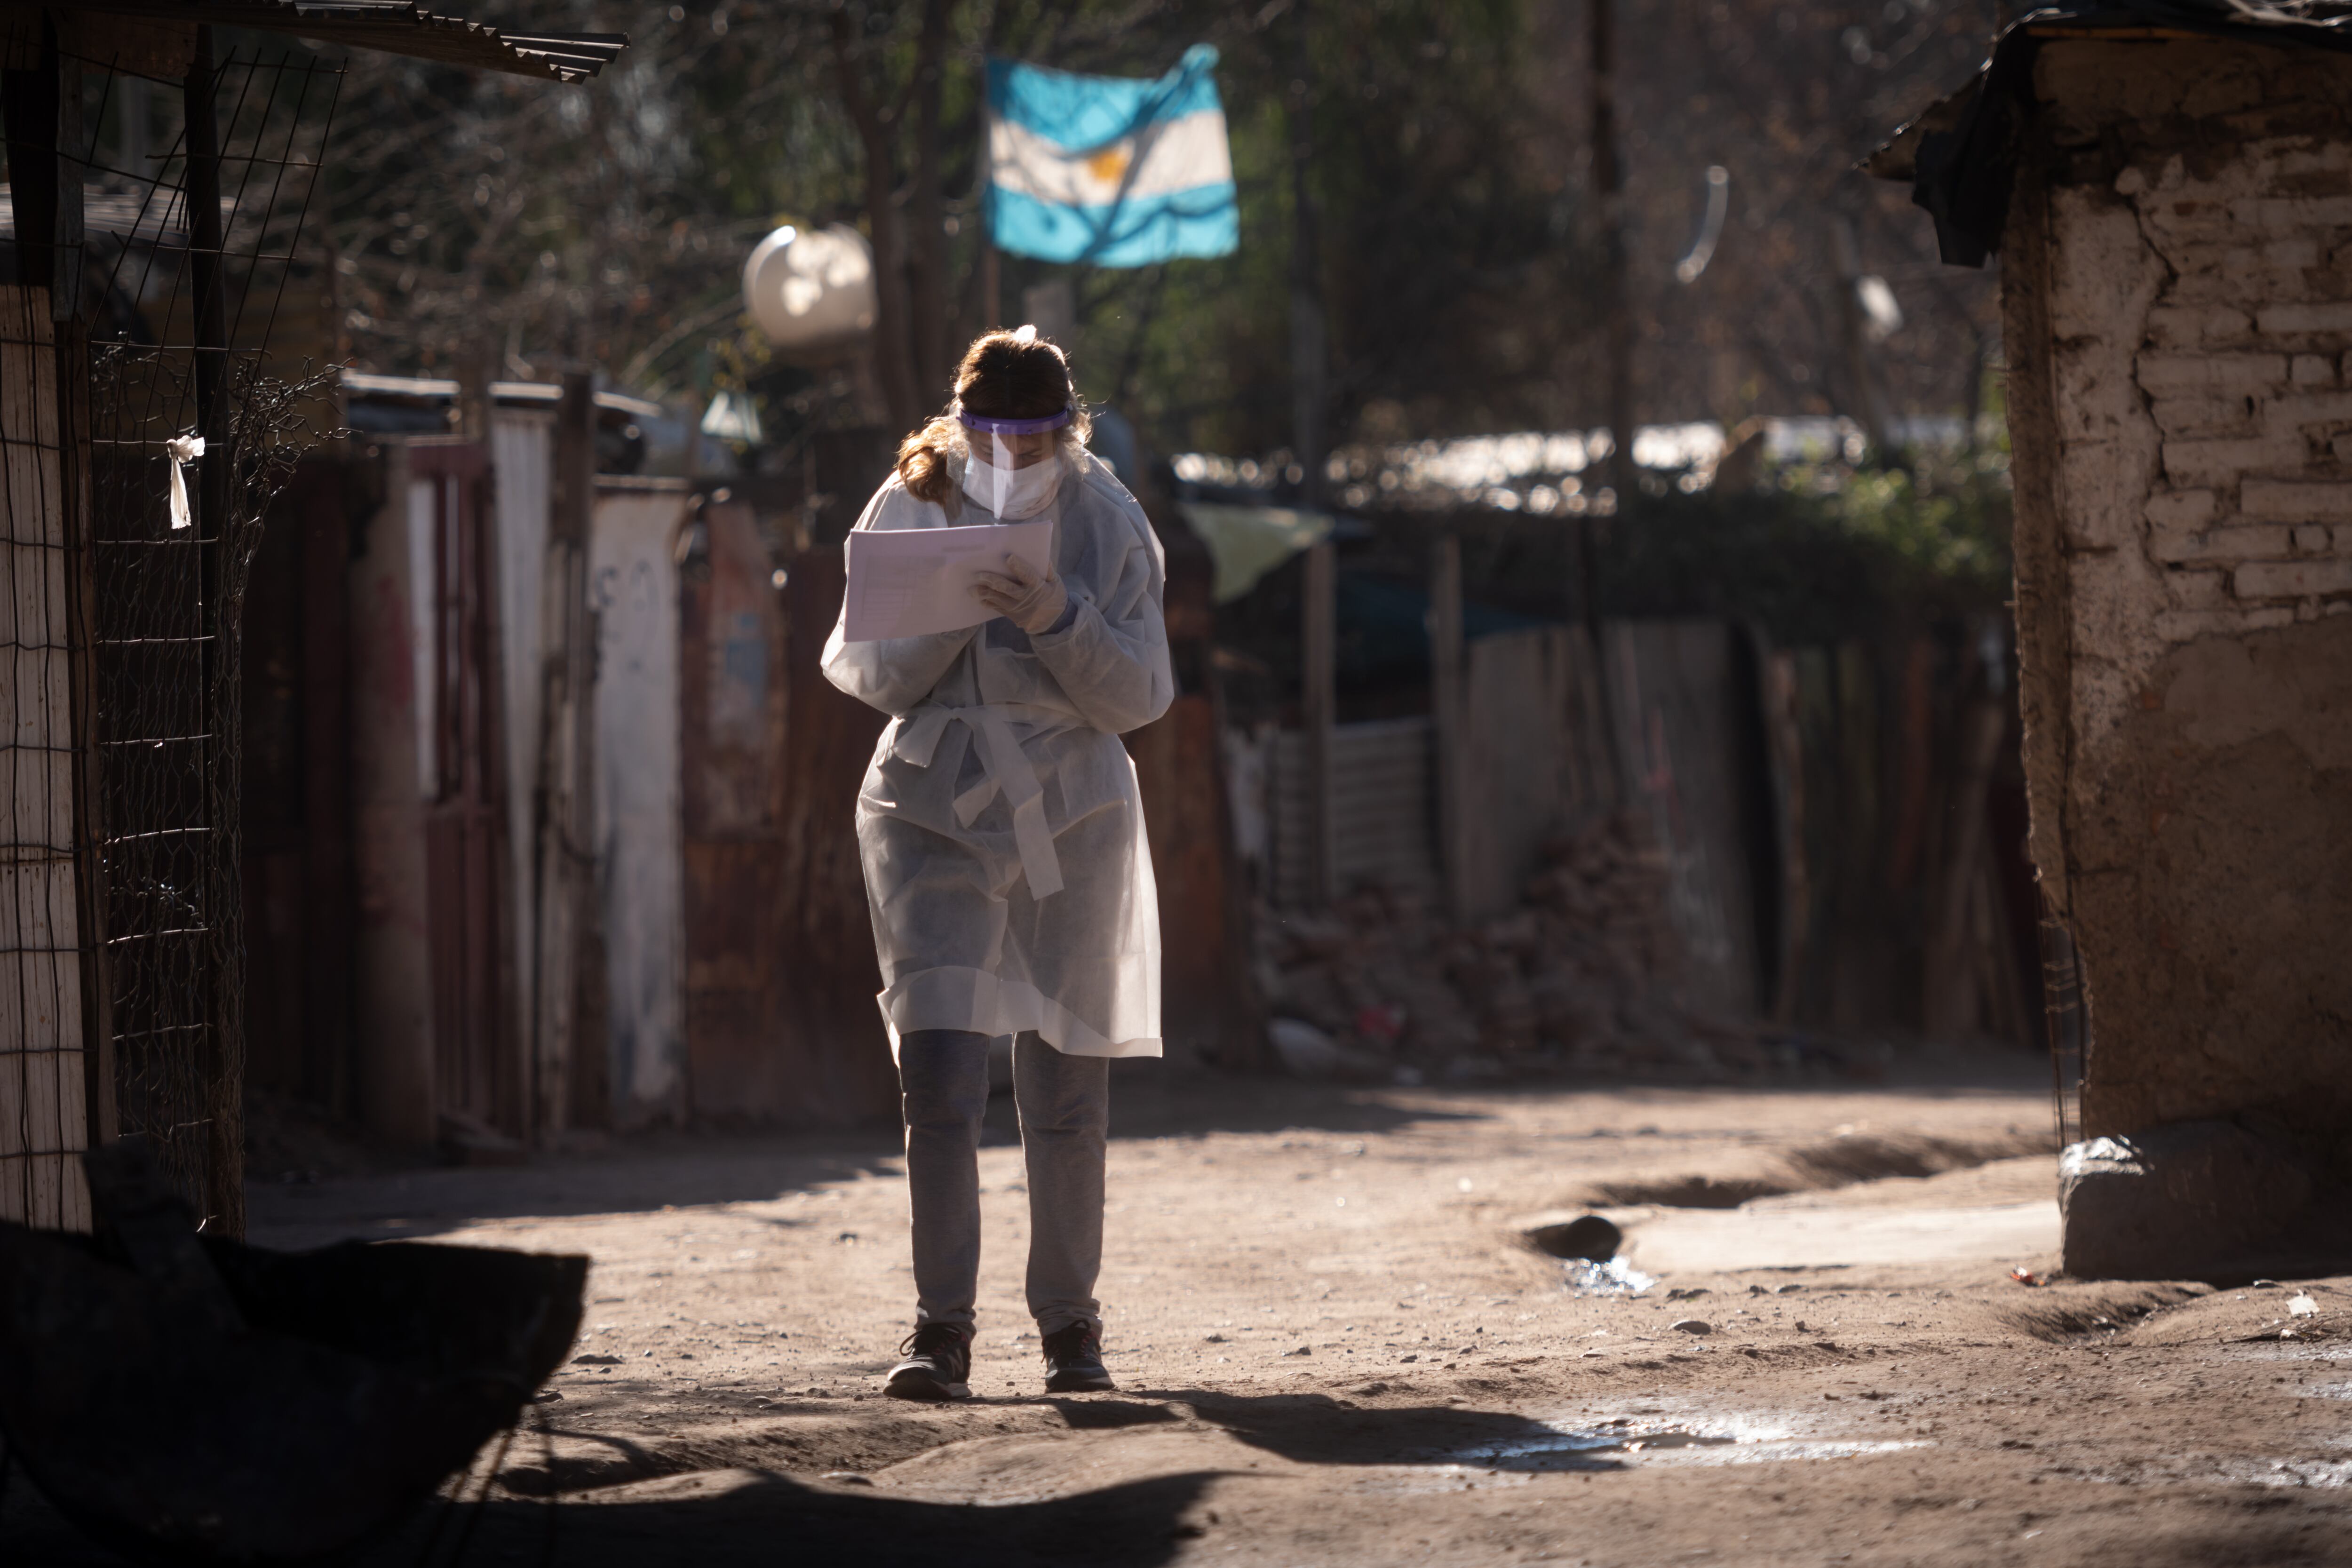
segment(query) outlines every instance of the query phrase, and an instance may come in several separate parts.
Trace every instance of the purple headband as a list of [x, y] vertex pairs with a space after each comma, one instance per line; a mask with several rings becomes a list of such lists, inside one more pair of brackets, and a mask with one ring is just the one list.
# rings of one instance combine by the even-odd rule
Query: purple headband
[[1000, 419], [974, 415], [959, 407], [957, 417], [968, 428], [997, 435], [1031, 435], [1061, 428], [1071, 422], [1072, 411], [1066, 407], [1046, 417], [1024, 419]]

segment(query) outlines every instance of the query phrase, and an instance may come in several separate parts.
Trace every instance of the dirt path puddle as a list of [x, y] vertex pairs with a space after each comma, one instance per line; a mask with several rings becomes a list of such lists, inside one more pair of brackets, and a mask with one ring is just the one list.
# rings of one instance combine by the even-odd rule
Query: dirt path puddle
[[1832, 1459], [1932, 1446], [1927, 1439], [1859, 1439], [1820, 1429], [1798, 1417], [1747, 1413], [1717, 1414], [1667, 1406], [1654, 1406], [1625, 1415], [1560, 1418], [1529, 1423], [1538, 1429], [1501, 1441], [1483, 1442], [1444, 1453], [1439, 1465], [1415, 1467], [1381, 1489], [1443, 1489], [1465, 1484], [1505, 1484], [1544, 1473], [1614, 1471], [1655, 1465], [1730, 1466]]

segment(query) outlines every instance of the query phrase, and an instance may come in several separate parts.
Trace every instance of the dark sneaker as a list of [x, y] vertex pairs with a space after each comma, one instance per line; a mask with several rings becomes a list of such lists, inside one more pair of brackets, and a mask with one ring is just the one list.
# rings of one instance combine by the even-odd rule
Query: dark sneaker
[[899, 1347], [903, 1359], [891, 1369], [884, 1392], [887, 1395], [909, 1400], [941, 1401], [969, 1398], [970, 1331], [948, 1322], [920, 1325]]
[[1089, 1321], [1080, 1321], [1042, 1337], [1043, 1356], [1048, 1370], [1045, 1386], [1049, 1393], [1114, 1391], [1116, 1386], [1101, 1358], [1099, 1327]]

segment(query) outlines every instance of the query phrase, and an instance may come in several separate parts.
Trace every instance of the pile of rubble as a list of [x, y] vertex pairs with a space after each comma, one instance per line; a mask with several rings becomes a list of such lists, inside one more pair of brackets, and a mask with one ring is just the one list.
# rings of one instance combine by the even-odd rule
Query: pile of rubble
[[1323, 914], [1263, 912], [1258, 922], [1260, 972], [1276, 1053], [1297, 1075], [1409, 1083], [1596, 1075], [1712, 1079], [1763, 1068], [1769, 1057], [1750, 1029], [1696, 1014], [1675, 998], [1680, 948], [1667, 911], [1667, 866], [1641, 816], [1629, 814], [1601, 818], [1549, 842], [1516, 910], [1471, 926], [1454, 926], [1421, 894], [1394, 889], [1362, 889]]

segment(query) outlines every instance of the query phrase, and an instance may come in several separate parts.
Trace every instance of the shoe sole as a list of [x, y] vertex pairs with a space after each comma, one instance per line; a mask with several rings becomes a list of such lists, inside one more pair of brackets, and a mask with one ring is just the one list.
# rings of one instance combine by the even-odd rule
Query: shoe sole
[[890, 1379], [883, 1391], [886, 1396], [921, 1402], [942, 1402], [964, 1399], [971, 1397], [968, 1384], [947, 1384], [918, 1372], [898, 1373]]
[[1051, 1393], [1097, 1392], [1116, 1392], [1117, 1385], [1108, 1373], [1076, 1373], [1065, 1372], [1053, 1374], [1045, 1382], [1045, 1391]]

